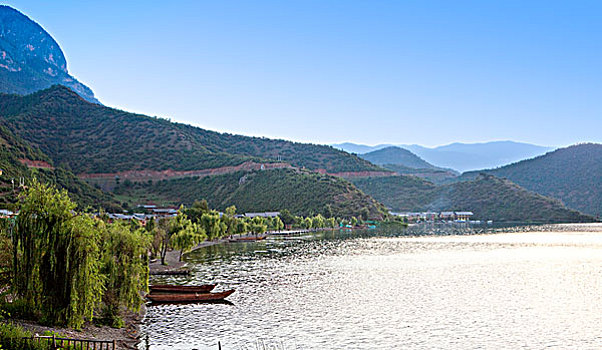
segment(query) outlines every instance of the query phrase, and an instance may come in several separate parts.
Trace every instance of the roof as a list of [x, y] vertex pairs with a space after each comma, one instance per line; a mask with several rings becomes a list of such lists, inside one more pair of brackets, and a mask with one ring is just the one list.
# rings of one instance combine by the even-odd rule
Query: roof
[[470, 216], [474, 215], [473, 212], [467, 211], [462, 211], [460, 212], [455, 212], [456, 215]]
[[245, 213], [244, 216], [246, 217], [250, 217], [250, 218], [258, 216], [263, 217], [275, 217], [280, 215], [280, 212], [258, 212], [256, 213]]
[[167, 208], [155, 208], [151, 210], [155, 213], [165, 213], [170, 214], [177, 213], [178, 210], [177, 209]]

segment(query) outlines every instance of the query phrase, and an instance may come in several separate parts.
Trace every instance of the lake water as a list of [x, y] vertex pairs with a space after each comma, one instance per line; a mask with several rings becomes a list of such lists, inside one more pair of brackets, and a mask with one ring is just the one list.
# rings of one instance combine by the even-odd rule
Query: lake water
[[395, 232], [377, 231], [327, 232], [296, 239], [271, 239], [262, 242], [228, 244], [206, 247], [185, 257], [194, 273], [188, 277], [172, 277], [156, 281], [197, 284], [218, 282], [220, 290], [235, 288], [236, 292], [228, 298], [232, 304], [202, 304], [149, 306], [142, 327], [143, 341], [139, 349], [217, 349], [219, 340], [223, 349], [467, 349], [602, 349], [602, 225], [557, 225], [498, 229], [475, 229], [446, 226], [421, 226]]

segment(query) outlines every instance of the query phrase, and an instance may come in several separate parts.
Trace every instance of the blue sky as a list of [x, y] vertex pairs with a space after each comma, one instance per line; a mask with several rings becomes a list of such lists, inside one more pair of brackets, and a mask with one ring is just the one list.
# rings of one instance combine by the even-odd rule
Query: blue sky
[[60, 44], [67, 57], [69, 71], [93, 89], [98, 98], [109, 106], [168, 118], [214, 130], [319, 143], [350, 141], [367, 144], [388, 143], [434, 145], [507, 139], [556, 146], [587, 141], [602, 142], [602, 3], [598, 1], [276, 1], [55, 1], [30, 0], [4, 2], [20, 10], [43, 26]]

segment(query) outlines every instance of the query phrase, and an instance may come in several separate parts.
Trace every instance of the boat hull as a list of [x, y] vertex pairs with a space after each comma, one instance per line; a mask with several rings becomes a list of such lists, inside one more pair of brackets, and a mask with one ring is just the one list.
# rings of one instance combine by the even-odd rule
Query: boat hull
[[207, 284], [209, 285], [191, 286], [187, 286], [165, 285], [153, 285], [149, 287], [151, 293], [204, 293], [209, 292], [215, 288], [216, 284]]
[[192, 293], [180, 294], [182, 293], [174, 294], [150, 294], [146, 297], [153, 302], [158, 303], [184, 303], [207, 302], [220, 301], [232, 294], [236, 290], [229, 290], [224, 292], [212, 293]]

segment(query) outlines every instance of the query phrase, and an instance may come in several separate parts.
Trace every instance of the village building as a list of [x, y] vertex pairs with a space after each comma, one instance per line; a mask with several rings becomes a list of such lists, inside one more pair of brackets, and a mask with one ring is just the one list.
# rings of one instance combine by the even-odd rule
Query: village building
[[456, 218], [456, 220], [461, 221], [469, 221], [472, 216], [474, 215], [473, 212], [467, 211], [463, 211], [459, 212], [455, 212]]

